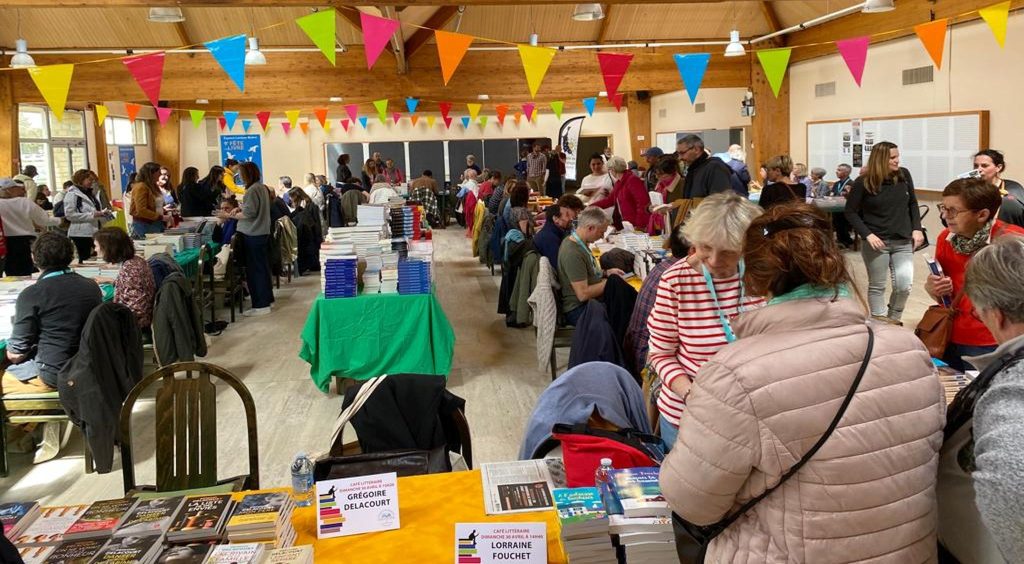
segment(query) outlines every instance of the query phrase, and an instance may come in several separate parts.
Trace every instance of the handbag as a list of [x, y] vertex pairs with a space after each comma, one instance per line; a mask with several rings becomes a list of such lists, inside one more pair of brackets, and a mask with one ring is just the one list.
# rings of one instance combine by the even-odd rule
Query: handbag
[[954, 320], [958, 312], [958, 305], [964, 294], [964, 290], [960, 289], [950, 307], [938, 304], [929, 307], [915, 329], [915, 334], [923, 343], [933, 358], [942, 358], [951, 340], [953, 329]]
[[782, 485], [799, 471], [818, 451], [825, 443], [835, 430], [852, 400], [866, 371], [872, 355], [874, 343], [874, 331], [868, 326], [868, 342], [863, 360], [856, 376], [843, 401], [831, 423], [815, 444], [802, 456], [800, 460], [785, 473], [776, 484], [745, 503], [737, 510], [714, 524], [706, 526], [700, 526], [686, 521], [673, 512], [673, 518], [683, 529], [700, 547], [696, 562], [703, 562], [709, 545], [715, 538], [721, 534], [733, 523]]
[[594, 482], [594, 476], [602, 458], [611, 458], [615, 468], [626, 468], [659, 466], [664, 455], [661, 449], [661, 441], [658, 437], [632, 429], [608, 430], [591, 427], [585, 423], [579, 424], [554, 424], [552, 431], [552, 435], [536, 448], [531, 458], [542, 458], [557, 446], [562, 446], [562, 457], [565, 466], [567, 488], [589, 486]]

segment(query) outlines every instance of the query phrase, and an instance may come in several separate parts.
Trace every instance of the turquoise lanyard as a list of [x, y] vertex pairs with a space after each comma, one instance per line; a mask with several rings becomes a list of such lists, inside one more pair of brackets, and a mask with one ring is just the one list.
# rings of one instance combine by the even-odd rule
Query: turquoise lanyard
[[572, 234], [572, 236], [575, 240], [581, 247], [589, 258], [594, 269], [596, 274], [601, 275], [602, 273], [598, 267], [593, 255], [589, 248], [582, 240], [575, 231]]
[[71, 271], [66, 269], [64, 270], [52, 272], [42, 276], [39, 280], [43, 280], [59, 276], [66, 274]]
[[[732, 328], [728, 318], [722, 308], [718, 299], [717, 293], [710, 273], [706, 266], [702, 263], [702, 269], [707, 288], [712, 298], [724, 332], [726, 340], [729, 344], [737, 340]], [[745, 266], [742, 260], [739, 263], [739, 291], [738, 306], [741, 312], [744, 298], [744, 290], [743, 279], [745, 271]]]

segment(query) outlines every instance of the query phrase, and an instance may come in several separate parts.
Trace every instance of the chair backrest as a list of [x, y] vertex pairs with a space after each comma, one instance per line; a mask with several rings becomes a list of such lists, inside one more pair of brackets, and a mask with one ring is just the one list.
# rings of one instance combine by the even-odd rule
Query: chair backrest
[[249, 470], [245, 485], [247, 489], [259, 489], [259, 468], [256, 413], [253, 398], [246, 386], [232, 373], [216, 365], [200, 362], [182, 362], [162, 367], [145, 378], [134, 387], [121, 407], [120, 418], [120, 443], [125, 493], [136, 489], [132, 450], [131, 417], [134, 404], [146, 388], [160, 379], [161, 385], [156, 394], [155, 416], [156, 456], [156, 491], [174, 491], [207, 487], [217, 485], [217, 406], [216, 387], [211, 380], [211, 375], [230, 385], [241, 399], [245, 413], [248, 441]]

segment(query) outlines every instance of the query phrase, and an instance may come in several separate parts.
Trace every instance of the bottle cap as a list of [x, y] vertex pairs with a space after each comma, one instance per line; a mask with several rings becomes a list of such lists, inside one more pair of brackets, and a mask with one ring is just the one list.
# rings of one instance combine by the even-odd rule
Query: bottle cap
[[611, 466], [612, 462], [612, 458], [602, 458], [600, 461], [601, 465], [606, 466]]

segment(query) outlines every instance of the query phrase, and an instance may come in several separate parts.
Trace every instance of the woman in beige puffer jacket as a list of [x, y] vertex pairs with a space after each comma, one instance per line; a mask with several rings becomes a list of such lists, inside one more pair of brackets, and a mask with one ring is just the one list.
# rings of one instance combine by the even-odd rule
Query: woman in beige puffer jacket
[[[850, 297], [851, 280], [823, 215], [811, 206], [796, 204], [777, 207], [754, 221], [747, 233], [745, 257], [748, 292], [772, 298], [766, 308], [741, 315], [732, 325], [739, 341], [725, 347], [701, 369], [687, 400], [676, 443], [663, 464], [659, 481], [673, 511], [694, 524], [712, 525], [773, 485], [814, 445], [831, 423], [853, 382], [867, 349], [866, 315], [863, 306]], [[910, 331], [886, 324], [871, 324], [876, 337], [870, 364], [847, 410], [833, 434], [801, 470], [712, 541], [705, 561], [718, 563], [791, 562], [867, 562], [916, 563], [936, 561], [936, 472], [945, 411], [943, 392], [927, 351]]]

